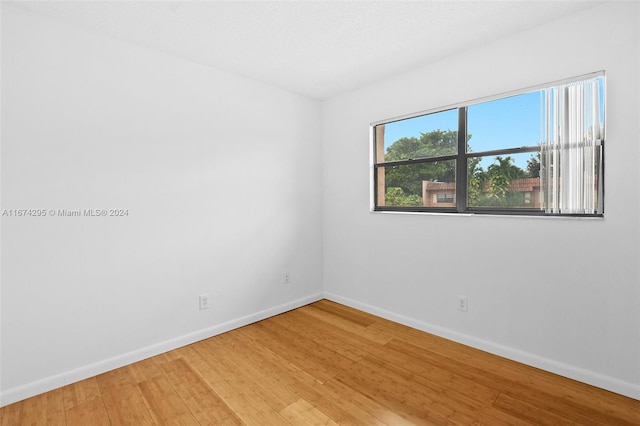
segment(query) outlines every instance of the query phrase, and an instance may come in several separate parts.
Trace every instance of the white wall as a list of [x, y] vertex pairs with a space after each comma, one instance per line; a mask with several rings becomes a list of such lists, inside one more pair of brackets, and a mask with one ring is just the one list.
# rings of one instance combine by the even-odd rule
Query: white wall
[[[1, 135], [2, 209], [30, 208], [63, 209], [128, 208], [126, 218], [2, 218], [0, 318], [0, 406], [8, 403], [314, 300], [325, 290], [328, 297], [433, 332], [640, 399], [640, 197], [638, 99], [640, 5], [616, 2], [457, 56], [325, 102], [322, 108], [314, 101], [152, 51], [89, 34], [2, 4]], [[606, 197], [606, 219], [584, 220], [369, 214], [369, 122], [494, 94], [605, 68], [609, 80]], [[455, 296], [469, 296], [469, 313], [455, 311]], [[212, 308], [198, 312], [197, 295], [208, 292]], [[553, 270], [552, 278], [529, 272], [532, 265]], [[290, 271], [293, 283], [286, 288], [281, 282], [283, 271]], [[564, 260], [575, 261], [573, 269], [562, 265]]]
[[[320, 104], [316, 101], [142, 48], [94, 35], [2, 4], [2, 209], [128, 209], [129, 217], [2, 217], [2, 265], [0, 405], [56, 387], [306, 303], [322, 296]], [[209, 293], [211, 309], [198, 311], [198, 294]], [[292, 283], [288, 287], [282, 284], [283, 273], [289, 270]]]
[[[327, 297], [460, 341], [640, 399], [640, 383], [639, 196], [639, 65], [638, 2], [612, 2], [595, 9], [530, 30], [363, 89], [328, 100], [323, 105], [323, 132], [324, 280]], [[607, 73], [607, 85], [606, 210], [604, 219], [586, 220], [547, 218], [381, 214], [369, 212], [369, 123], [604, 69]], [[456, 295], [468, 295], [468, 313], [456, 311]]]

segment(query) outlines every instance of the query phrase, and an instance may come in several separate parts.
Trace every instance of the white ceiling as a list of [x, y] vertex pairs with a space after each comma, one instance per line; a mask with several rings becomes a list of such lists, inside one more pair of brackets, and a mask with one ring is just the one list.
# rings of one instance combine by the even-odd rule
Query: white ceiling
[[58, 19], [106, 35], [265, 82], [318, 99], [324, 99], [459, 52], [596, 5], [602, 1], [479, 1], [184, 1], [41, 1], [19, 0], [6, 3]]

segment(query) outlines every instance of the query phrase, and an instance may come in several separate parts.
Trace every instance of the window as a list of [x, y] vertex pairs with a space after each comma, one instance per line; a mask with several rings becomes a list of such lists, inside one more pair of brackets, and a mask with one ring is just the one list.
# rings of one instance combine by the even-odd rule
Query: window
[[439, 193], [437, 194], [436, 195], [436, 202], [439, 203], [450, 203], [448, 204], [454, 203], [454, 194], [452, 193]]
[[478, 102], [472, 102], [428, 113], [373, 124], [373, 163], [374, 211], [419, 211], [430, 212], [601, 216], [603, 212], [604, 91], [605, 79], [603, 71]]

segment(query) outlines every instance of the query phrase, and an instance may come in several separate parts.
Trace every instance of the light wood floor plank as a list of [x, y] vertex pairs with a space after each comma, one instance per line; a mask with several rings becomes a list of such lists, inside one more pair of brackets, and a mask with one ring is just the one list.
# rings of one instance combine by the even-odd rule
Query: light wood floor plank
[[[498, 389], [503, 393], [525, 400], [547, 411], [561, 416], [566, 412], [573, 412], [577, 421], [582, 422], [600, 421], [606, 422], [616, 418], [616, 424], [640, 424], [640, 407], [633, 403], [634, 408], [616, 412], [607, 400], [611, 398], [617, 400], [616, 406], [633, 400], [601, 390], [591, 387], [584, 389], [584, 384], [579, 384], [578, 389], [573, 388], [578, 382], [476, 350], [476, 358], [457, 353], [443, 347], [450, 345], [454, 348], [462, 345], [452, 343], [443, 343], [436, 347], [437, 352], [426, 350], [424, 340], [416, 340], [423, 343], [419, 346], [395, 339], [387, 346], [412, 354], [416, 357], [441, 368], [456, 372], [477, 383]], [[466, 352], [471, 348], [463, 347], [460, 352]], [[601, 400], [593, 397], [595, 394], [600, 395]]]
[[50, 425], [54, 426], [66, 424], [64, 404], [64, 398], [62, 389], [56, 389], [56, 390], [30, 398], [24, 401], [22, 408], [22, 414], [21, 423], [32, 425]]
[[345, 331], [368, 339], [375, 343], [384, 344], [394, 338], [393, 334], [387, 332], [378, 328], [373, 328], [370, 326], [364, 326], [360, 324], [354, 323], [340, 316], [332, 314], [325, 309], [318, 309], [313, 305], [309, 305], [299, 309], [302, 311], [329, 325], [339, 328]]
[[328, 331], [332, 329], [322, 324], [317, 324], [314, 318], [299, 311], [295, 310], [287, 313], [286, 315], [279, 315], [272, 318], [273, 322], [285, 328], [292, 333], [303, 336], [315, 342], [322, 342], [322, 344], [335, 352], [352, 361], [357, 362], [369, 354], [363, 347], [361, 342], [355, 345], [345, 339], [344, 336], [336, 336]]
[[[560, 404], [571, 404], [575, 401], [580, 401], [579, 405], [588, 410], [592, 408], [597, 412], [607, 413], [604, 416], [615, 416], [624, 421], [629, 421], [633, 424], [640, 424], [640, 411], [632, 399], [565, 378], [472, 348], [389, 321], [383, 320], [371, 326], [389, 332], [394, 332], [396, 337], [388, 346], [396, 348], [400, 341], [412, 346], [412, 353], [430, 357], [430, 362], [434, 362], [433, 354], [441, 355], [447, 364], [459, 371], [475, 371], [474, 379], [494, 384], [497, 379], [504, 386], [510, 387], [509, 392], [527, 399], [538, 396], [542, 399], [549, 399]], [[569, 408], [563, 406], [559, 409], [563, 411]], [[618, 412], [621, 407], [627, 407]]]
[[221, 399], [188, 364], [184, 359], [179, 358], [172, 361], [162, 364], [162, 368], [167, 378], [190, 411], [200, 424], [205, 425], [238, 425], [242, 424], [240, 420], [226, 404]]
[[358, 324], [362, 326], [367, 327], [379, 321], [379, 318], [367, 313], [360, 311], [326, 300], [322, 300], [311, 305], [315, 309], [322, 310], [334, 316], [337, 316], [346, 320], [352, 323]]
[[23, 408], [25, 402], [24, 400], [19, 402], [0, 408], [0, 426], [14, 426], [22, 424], [22, 420]]
[[[394, 410], [385, 404], [368, 397], [366, 393], [351, 387], [337, 379], [333, 379], [321, 385], [320, 393], [311, 397], [305, 395], [305, 398], [333, 417], [340, 424], [358, 424], [375, 425], [382, 424], [392, 426], [399, 426], [421, 424], [432, 424], [425, 421], [415, 422], [410, 421], [406, 413]], [[336, 412], [337, 408], [341, 410]]]
[[257, 323], [252, 329], [254, 336], [254, 341], [276, 353], [279, 353], [288, 362], [303, 370], [321, 382], [325, 382], [335, 376], [335, 368], [331, 365], [324, 364], [314, 356], [308, 357], [308, 351], [302, 350], [296, 345], [291, 345], [290, 342], [282, 340], [275, 335], [271, 334], [270, 330], [262, 323]]
[[640, 425], [640, 401], [612, 393], [508, 360], [326, 300], [323, 300], [271, 318], [8, 406], [0, 409], [0, 426], [43, 425], [158, 425], [173, 424], [196, 425], [314, 425], [329, 424], [352, 425], [554, 425]]
[[378, 364], [381, 369], [388, 370], [431, 389], [436, 393], [446, 395], [454, 401], [457, 399], [463, 401], [469, 398], [479, 403], [491, 405], [500, 392], [489, 385], [479, 383], [460, 374], [456, 371], [449, 370], [435, 363], [427, 362], [404, 351], [391, 348], [387, 345], [384, 349], [371, 354], [368, 358], [371, 362]]
[[151, 415], [155, 423], [161, 425], [183, 425], [187, 426], [200, 424], [192, 414], [180, 397], [169, 382], [165, 376], [158, 376], [138, 384], [147, 403], [150, 409]]
[[[93, 399], [77, 405], [72, 408], [65, 411], [67, 426], [84, 426], [88, 425], [97, 426], [108, 426], [111, 424], [102, 399]], [[23, 421], [23, 425], [30, 424]]]
[[[262, 366], [274, 376], [279, 378], [281, 384], [295, 390], [303, 398], [340, 424], [355, 424], [378, 425], [387, 424], [377, 419], [376, 414], [385, 413], [385, 419], [391, 418], [396, 421], [388, 424], [402, 425], [401, 416], [391, 416], [385, 408], [362, 395], [350, 390], [343, 392], [335, 392], [333, 387], [328, 387], [322, 384], [312, 376], [272, 351], [257, 344], [253, 339], [255, 329], [246, 327], [236, 331], [243, 336], [244, 345], [238, 349], [256, 363]], [[344, 395], [349, 395], [349, 398], [344, 398]]]
[[[284, 384], [296, 390], [305, 400], [310, 402], [320, 410], [340, 424], [355, 424], [378, 425], [386, 424], [378, 418], [393, 419], [389, 424], [400, 425], [407, 423], [400, 416], [396, 415], [363, 395], [343, 387], [340, 392], [333, 392], [336, 387], [323, 385], [311, 375], [267, 348], [261, 347], [259, 343], [253, 340], [256, 336], [256, 329], [252, 327], [245, 327], [235, 331], [243, 336], [245, 343], [243, 347], [238, 347], [241, 352], [258, 364], [263, 365], [274, 375], [282, 379]], [[350, 395], [346, 399], [344, 395]]]
[[394, 410], [401, 410], [405, 412], [410, 420], [416, 422], [426, 422], [430, 424], [473, 424], [474, 418], [469, 416], [468, 409], [436, 394], [431, 393], [425, 388], [391, 371], [381, 369], [369, 359], [365, 359], [355, 365], [351, 371], [338, 375], [336, 379], [353, 388], [358, 389], [370, 398]]
[[539, 408], [533, 405], [501, 393], [494, 404], [494, 407], [519, 418], [526, 419], [537, 425], [544, 426], [563, 426], [576, 424], [575, 422], [554, 413], [549, 413], [541, 418], [538, 414]]
[[492, 405], [499, 395], [497, 391], [438, 369], [429, 369], [425, 371], [418, 360], [403, 360], [397, 365], [385, 358], [368, 357], [368, 361], [377, 368], [392, 372], [412, 384], [420, 384], [425, 390], [427, 395], [432, 398], [434, 403], [451, 407], [457, 413], [453, 417], [457, 418], [462, 415], [480, 422], [494, 422], [499, 420], [501, 424], [526, 424], [526, 421], [520, 421], [515, 417], [506, 412], [500, 412], [493, 410], [487, 415], [485, 408]]
[[[433, 392], [446, 396], [457, 404], [461, 404], [469, 399], [477, 400], [490, 405], [495, 399], [499, 392], [488, 387], [483, 386], [447, 371], [438, 369], [432, 366], [421, 364], [417, 359], [400, 352], [390, 350], [384, 346], [367, 344], [366, 346], [369, 353], [376, 356], [368, 359], [373, 361], [377, 359], [385, 360], [383, 368], [393, 370], [411, 380], [431, 388]], [[523, 424], [515, 419], [493, 411], [493, 416], [501, 419], [506, 424]], [[484, 413], [475, 415], [479, 417], [485, 417]], [[341, 339], [345, 341], [345, 335]], [[360, 340], [361, 344], [365, 339]], [[326, 339], [321, 340], [326, 343]]]
[[[257, 362], [257, 358], [258, 354], [252, 354], [253, 349], [244, 343], [242, 337], [237, 333], [231, 332], [222, 337], [221, 342], [225, 345], [221, 352], [222, 361], [227, 367], [236, 373], [237, 378], [248, 383], [253, 383], [253, 389], [276, 411], [280, 411], [300, 398], [294, 388], [290, 386], [286, 376], [277, 373], [270, 369], [268, 364]], [[251, 353], [251, 357], [247, 356]]]
[[97, 385], [110, 421], [114, 424], [123, 425], [151, 425], [155, 424], [148, 405], [143, 396], [141, 390], [134, 379], [130, 365], [98, 376], [96, 378]]
[[107, 414], [112, 424], [138, 426], [151, 425], [155, 424], [146, 403], [138, 386], [130, 383], [114, 387], [103, 388], [101, 392]]
[[100, 392], [96, 378], [92, 377], [69, 385], [63, 388], [64, 404], [64, 409], [70, 409], [78, 405], [88, 401], [101, 398]]
[[256, 393], [252, 383], [248, 383], [238, 378], [237, 374], [220, 362], [221, 355], [210, 356], [212, 351], [207, 345], [208, 341], [203, 344], [194, 347], [195, 352], [206, 362], [206, 368], [198, 372], [208, 384], [215, 387], [216, 392], [220, 397], [234, 412], [241, 421], [247, 424], [256, 424], [285, 425], [289, 423], [263, 399]]
[[303, 399], [300, 399], [281, 410], [280, 414], [293, 425], [310, 426], [318, 426], [325, 425], [335, 426], [339, 425], [315, 407]]
[[271, 319], [261, 322], [259, 325], [263, 327], [267, 333], [282, 344], [289, 346], [289, 351], [295, 350], [303, 357], [308, 360], [313, 360], [319, 365], [325, 367], [326, 373], [330, 378], [342, 370], [350, 368], [354, 361], [342, 355], [328, 346], [324, 341], [320, 342], [316, 342], [308, 336], [288, 329], [281, 326]]
[[133, 383], [139, 383], [162, 375], [163, 373], [155, 357], [153, 358], [149, 358], [129, 365], [125, 367], [129, 374]]

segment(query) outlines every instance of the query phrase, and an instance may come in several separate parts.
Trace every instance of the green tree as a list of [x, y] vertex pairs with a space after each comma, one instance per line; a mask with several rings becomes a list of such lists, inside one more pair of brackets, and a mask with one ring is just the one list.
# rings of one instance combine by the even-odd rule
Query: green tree
[[490, 196], [496, 198], [506, 198], [507, 193], [509, 190], [509, 186], [512, 180], [525, 177], [525, 172], [514, 164], [514, 159], [510, 156], [503, 157], [501, 156], [497, 156], [494, 163], [488, 166], [487, 171], [490, 181], [489, 192], [488, 190]]
[[485, 185], [488, 179], [487, 173], [480, 165], [481, 157], [474, 157], [469, 161], [468, 182], [468, 204], [472, 206], [477, 206], [483, 195]]
[[[468, 205], [473, 206], [492, 206], [503, 207], [524, 205], [524, 194], [509, 189], [512, 181], [516, 179], [539, 176], [539, 153], [536, 159], [533, 155], [528, 162], [526, 171], [516, 165], [512, 156], [497, 156], [494, 162], [484, 170], [480, 164], [483, 157], [470, 158], [468, 165]], [[386, 186], [385, 203], [391, 206], [422, 206], [422, 181], [455, 182], [455, 160], [393, 166], [386, 168], [385, 181]], [[437, 130], [426, 133], [421, 133], [419, 137], [403, 137], [388, 147], [385, 156], [385, 161], [395, 161], [455, 154], [457, 150], [457, 131], [449, 130]]]
[[[388, 147], [385, 156], [385, 161], [395, 161], [455, 154], [457, 150], [457, 131], [447, 130], [436, 130], [426, 133], [421, 133], [419, 137], [404, 137], [398, 140]], [[417, 196], [422, 199], [422, 181], [428, 180], [432, 181], [451, 182], [455, 180], [455, 168], [454, 161], [441, 161], [437, 162], [394, 166], [387, 169], [385, 179], [387, 188], [400, 188], [408, 196]], [[393, 205], [387, 200], [388, 205]]]
[[386, 191], [385, 198], [385, 204], [392, 206], [397, 206], [416, 207], [424, 205], [422, 199], [419, 195], [411, 194], [407, 195], [401, 188], [397, 187], [388, 187]]
[[[498, 155], [492, 164], [487, 167], [487, 171], [483, 174], [479, 174], [484, 180], [481, 185], [482, 191], [480, 195], [474, 200], [470, 199], [469, 204], [474, 206], [497, 207], [512, 207], [524, 205], [524, 194], [509, 188], [512, 180], [527, 177], [527, 173], [519, 167], [514, 164], [514, 159], [510, 156], [503, 157]], [[471, 180], [469, 185], [472, 185]]]
[[457, 131], [451, 130], [438, 130], [420, 134], [420, 137], [404, 137], [399, 139], [387, 148], [385, 156], [385, 161], [394, 161], [411, 159], [455, 154], [457, 151]]
[[532, 178], [536, 178], [540, 177], [540, 161], [541, 155], [539, 151], [535, 156], [533, 154], [527, 162], [527, 167], [526, 165], [527, 173], [528, 177]]

